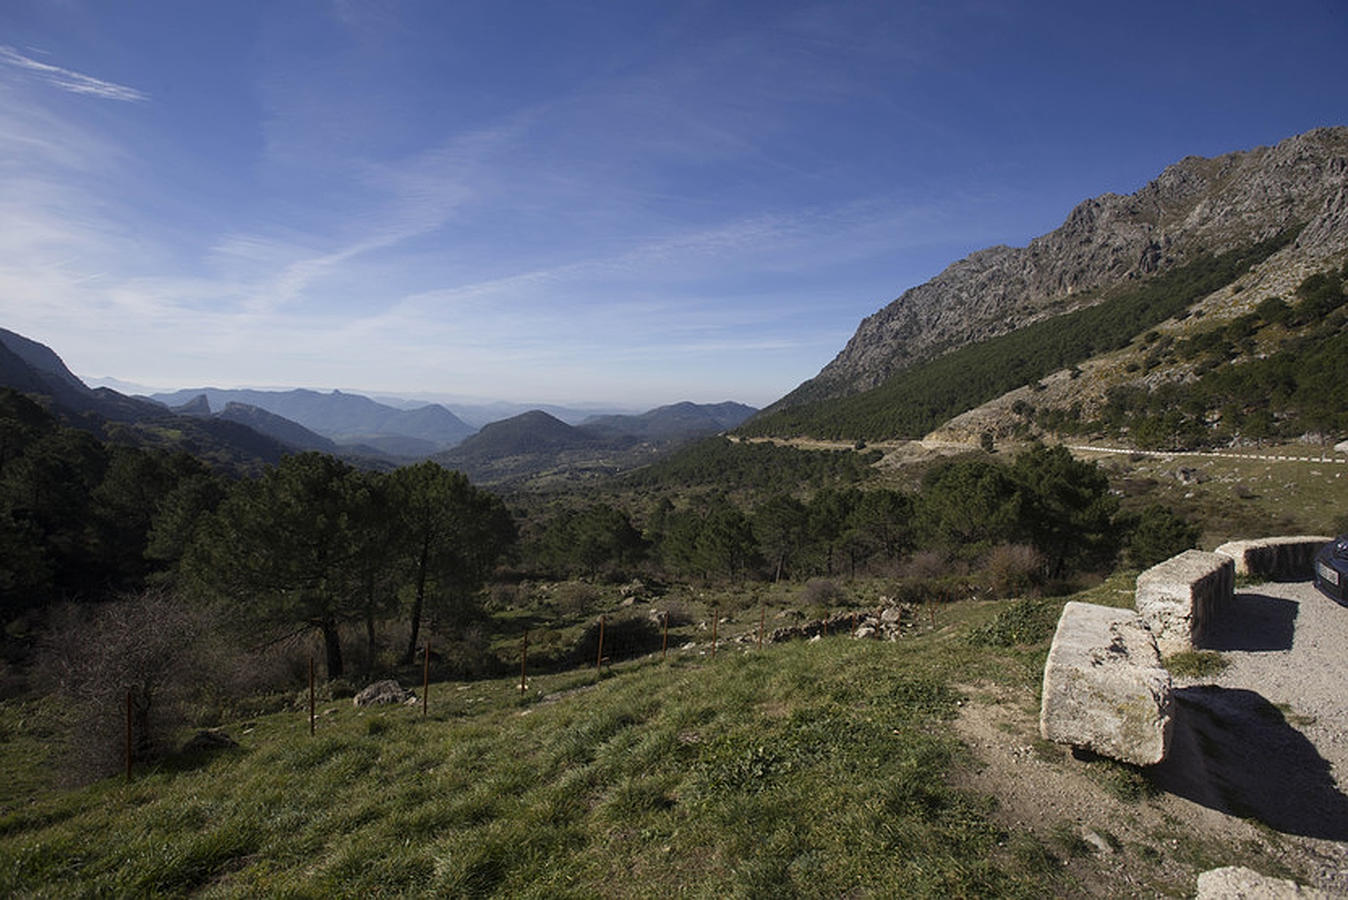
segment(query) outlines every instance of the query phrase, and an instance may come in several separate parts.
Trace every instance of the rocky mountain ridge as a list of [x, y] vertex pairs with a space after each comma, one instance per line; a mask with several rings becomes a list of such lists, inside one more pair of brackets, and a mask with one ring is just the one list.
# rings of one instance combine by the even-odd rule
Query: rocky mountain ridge
[[1279, 266], [1325, 259], [1348, 250], [1348, 127], [1320, 128], [1267, 147], [1231, 153], [1215, 158], [1185, 157], [1131, 196], [1105, 194], [1078, 204], [1060, 227], [1020, 248], [993, 246], [956, 262], [927, 283], [913, 288], [862, 322], [843, 350], [817, 375], [768, 409], [867, 391], [912, 364], [961, 346], [1013, 331], [1030, 323], [1091, 304], [1107, 295], [1111, 288], [1139, 280], [1208, 253], [1218, 253], [1269, 238], [1288, 228], [1305, 225], [1294, 244], [1279, 253]]

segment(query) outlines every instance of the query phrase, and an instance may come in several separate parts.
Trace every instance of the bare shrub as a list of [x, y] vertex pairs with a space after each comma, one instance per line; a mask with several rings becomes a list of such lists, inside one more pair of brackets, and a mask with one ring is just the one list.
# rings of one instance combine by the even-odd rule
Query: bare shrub
[[1022, 595], [1038, 584], [1040, 577], [1044, 571], [1045, 562], [1041, 553], [1032, 546], [1021, 544], [1001, 544], [992, 548], [982, 559], [982, 566], [991, 588], [996, 596], [1003, 597]]
[[652, 610], [652, 618], [658, 622], [661, 615], [668, 617], [668, 626], [674, 628], [692, 625], [695, 619], [690, 609], [686, 603], [675, 599], [667, 599]]
[[568, 582], [556, 586], [555, 592], [556, 604], [559, 611], [572, 615], [586, 615], [596, 606], [602, 597], [598, 589], [592, 585], [584, 582]]
[[127, 709], [130, 696], [133, 757], [136, 762], [154, 761], [171, 751], [176, 730], [183, 722], [184, 702], [193, 690], [208, 680], [195, 655], [202, 638], [210, 629], [207, 613], [188, 607], [167, 594], [149, 593], [133, 598], [86, 607], [69, 606], [55, 615], [43, 649], [42, 673], [70, 707], [65, 776], [78, 784], [118, 772], [124, 764]]
[[921, 579], [937, 578], [950, 573], [950, 563], [944, 554], [934, 550], [924, 550], [913, 553], [906, 562], [902, 574], [907, 577]]
[[842, 590], [831, 580], [818, 578], [809, 580], [802, 593], [802, 600], [806, 605], [821, 607], [828, 607], [837, 603], [843, 596]]
[[439, 661], [438, 669], [440, 676], [458, 679], [478, 678], [498, 674], [501, 668], [501, 663], [492, 651], [490, 638], [481, 624], [473, 624], [446, 634], [436, 634], [436, 644]]
[[[656, 623], [645, 617], [637, 616], [606, 618], [603, 630], [603, 656], [611, 660], [627, 659], [659, 651], [662, 640], [662, 631]], [[599, 649], [599, 623], [597, 619], [588, 625], [573, 647], [572, 660], [577, 665], [593, 665], [596, 661]]]

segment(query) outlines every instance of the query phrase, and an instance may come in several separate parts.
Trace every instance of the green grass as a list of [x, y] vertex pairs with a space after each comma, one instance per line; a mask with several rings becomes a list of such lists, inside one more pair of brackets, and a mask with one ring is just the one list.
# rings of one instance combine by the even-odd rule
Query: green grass
[[1164, 658], [1164, 665], [1171, 674], [1182, 677], [1199, 678], [1216, 675], [1226, 668], [1228, 663], [1219, 652], [1212, 651], [1183, 651]]
[[[81, 789], [11, 802], [0, 821], [0, 892], [6, 895], [83, 894], [327, 895], [429, 893], [457, 896], [636, 896], [678, 889], [700, 896], [884, 895], [897, 889], [913, 895], [1038, 895], [1053, 881], [1038, 855], [1000, 850], [1008, 836], [991, 821], [992, 800], [949, 787], [948, 773], [967, 762], [960, 744], [943, 724], [957, 712], [956, 678], [1003, 678], [998, 660], [935, 635], [898, 644], [831, 639], [675, 662], [626, 664], [595, 685], [588, 673], [538, 677], [522, 701], [515, 679], [432, 687], [430, 717], [411, 707], [359, 712], [344, 701], [323, 704], [314, 738], [302, 713], [259, 717], [248, 734], [233, 726], [240, 749]], [[584, 687], [545, 702], [542, 694]]]

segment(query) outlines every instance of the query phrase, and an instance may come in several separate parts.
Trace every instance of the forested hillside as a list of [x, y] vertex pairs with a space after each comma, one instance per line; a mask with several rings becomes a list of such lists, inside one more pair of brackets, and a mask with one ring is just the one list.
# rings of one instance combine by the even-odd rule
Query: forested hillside
[[[802, 402], [762, 414], [737, 429], [743, 435], [804, 435], [834, 439], [917, 439], [953, 416], [1010, 390], [1129, 343], [1136, 335], [1182, 312], [1194, 301], [1224, 286], [1292, 241], [1298, 232], [1293, 229], [1265, 242], [1217, 256], [1204, 256], [1135, 287], [1115, 291], [1096, 304], [1035, 323], [1000, 337], [962, 347], [935, 359], [903, 370], [875, 389], [847, 397]], [[811, 394], [805, 389], [797, 395], [804, 399]]]

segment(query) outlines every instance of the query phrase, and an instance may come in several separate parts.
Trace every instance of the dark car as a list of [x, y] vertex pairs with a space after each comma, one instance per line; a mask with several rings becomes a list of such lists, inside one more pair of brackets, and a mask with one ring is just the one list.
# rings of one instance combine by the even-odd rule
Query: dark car
[[1348, 535], [1341, 535], [1337, 539], [1323, 547], [1315, 557], [1315, 585], [1322, 592], [1342, 605], [1348, 605]]

